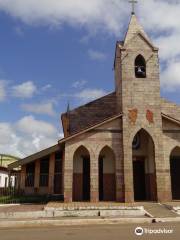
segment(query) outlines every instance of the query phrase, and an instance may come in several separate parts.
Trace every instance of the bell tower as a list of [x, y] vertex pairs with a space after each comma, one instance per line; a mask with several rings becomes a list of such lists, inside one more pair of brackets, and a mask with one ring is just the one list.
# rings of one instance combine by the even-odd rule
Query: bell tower
[[154, 45], [138, 21], [133, 10], [127, 32], [123, 41], [116, 44], [115, 61], [114, 65], [115, 69], [115, 83], [118, 111], [122, 113], [122, 127], [123, 139], [122, 148], [123, 146], [124, 176], [125, 202], [130, 202], [134, 201], [133, 176], [133, 172], [132, 145], [133, 139], [137, 132], [143, 129], [149, 133], [153, 140], [155, 145], [155, 155], [156, 173], [156, 179], [158, 191], [158, 195], [157, 197], [159, 201], [166, 198], [164, 195], [166, 195], [168, 200], [168, 190], [162, 189], [162, 182], [165, 180], [160, 172], [162, 172], [162, 164], [164, 160], [163, 152], [162, 133], [161, 99], [160, 94], [160, 86], [159, 65], [158, 48], [154, 46]]
[[115, 65], [115, 73], [116, 93], [118, 100], [119, 111], [124, 111], [138, 106], [147, 105], [158, 105], [160, 100], [160, 88], [159, 67], [158, 48], [155, 47], [139, 23], [135, 15], [136, 14], [132, 14], [128, 29], [125, 38], [123, 42], [117, 42], [116, 48]]

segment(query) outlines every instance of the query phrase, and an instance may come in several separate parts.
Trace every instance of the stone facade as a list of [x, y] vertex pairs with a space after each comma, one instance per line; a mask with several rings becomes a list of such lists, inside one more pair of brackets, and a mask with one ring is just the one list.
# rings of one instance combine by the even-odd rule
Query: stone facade
[[[139, 130], [143, 128], [152, 136], [155, 143], [155, 153], [156, 171], [158, 194], [158, 200], [165, 199], [165, 198], [169, 199], [170, 195], [165, 183], [166, 173], [163, 154], [163, 142], [161, 141], [163, 137], [162, 128], [161, 106], [160, 89], [159, 64], [158, 55], [158, 51], [146, 37], [142, 28], [140, 28], [135, 15], [133, 15], [130, 24], [129, 31], [126, 36], [125, 43], [122, 47], [118, 45], [116, 51], [121, 52], [116, 54], [119, 55], [120, 59], [115, 66], [115, 70], [120, 74], [116, 74], [117, 88], [117, 95], [121, 102], [120, 109], [123, 113], [123, 137], [124, 159], [125, 196], [125, 201], [129, 202], [134, 201], [133, 196], [133, 190], [132, 147], [132, 142], [134, 137]], [[134, 64], [135, 58], [140, 54], [144, 57], [146, 62], [147, 76], [141, 79], [135, 77], [134, 70]], [[128, 115], [128, 111], [135, 108], [138, 110], [138, 115], [135, 124], [132, 124], [129, 120]], [[146, 113], [150, 110], [154, 115], [154, 123], [150, 124], [149, 123], [146, 118]]]
[[[66, 202], [72, 201], [72, 193], [73, 161], [73, 157], [76, 150], [81, 146], [85, 146], [88, 151], [90, 155], [90, 169], [91, 177], [90, 175], [91, 185], [90, 183], [91, 189], [91, 201], [95, 202], [99, 201], [98, 175], [98, 163], [99, 155], [102, 149], [106, 146], [112, 149], [115, 155], [116, 163], [116, 187], [117, 185], [116, 194], [116, 200], [122, 201], [123, 197], [122, 195], [123, 183], [122, 178], [123, 180], [123, 168], [121, 159], [123, 154], [122, 153], [122, 149], [123, 148], [119, 147], [122, 141], [122, 134], [120, 134], [121, 127], [120, 124], [120, 118], [107, 124], [103, 124], [102, 126], [91, 132], [85, 133], [78, 137], [74, 138], [66, 143], [65, 148], [65, 162], [64, 175], [65, 173], [64, 180], [64, 189], [65, 187], [64, 197]], [[114, 129], [118, 132], [113, 132]]]
[[[180, 161], [180, 107], [160, 97], [160, 81], [158, 48], [155, 47], [138, 22], [136, 16], [132, 15], [128, 30], [123, 42], [117, 42], [116, 46], [114, 66], [115, 80], [115, 92], [95, 101], [68, 112], [62, 115], [63, 130], [65, 134], [65, 138], [59, 141], [55, 151], [44, 151], [41, 157], [49, 156], [49, 178], [48, 185], [45, 189], [39, 186], [40, 165], [40, 154], [32, 156], [18, 162], [22, 165], [21, 176], [21, 188], [27, 193], [32, 193], [38, 189], [39, 194], [45, 193], [54, 194], [54, 185], [56, 181], [60, 181], [62, 186], [61, 193], [64, 197], [64, 202], [72, 202], [75, 198], [83, 200], [83, 191], [89, 201], [96, 202], [103, 199], [103, 194], [106, 195], [106, 199], [113, 199], [107, 195], [113, 195], [113, 188], [115, 188], [115, 194], [114, 201], [129, 202], [134, 202], [137, 194], [144, 187], [144, 200], [168, 201], [172, 200], [172, 187], [178, 178], [175, 174], [173, 162], [173, 158]], [[30, 188], [25, 186], [26, 163], [35, 161], [35, 179], [34, 186]], [[57, 164], [56, 159], [57, 151], [61, 151], [62, 159], [62, 171], [61, 178], [57, 180], [55, 176]], [[88, 185], [84, 188], [84, 179], [90, 183], [89, 196], [87, 193]], [[139, 66], [135, 66], [137, 57], [144, 60]], [[84, 166], [88, 167], [88, 160], [90, 165], [88, 172]], [[115, 162], [114, 172], [113, 169], [113, 158]], [[141, 177], [135, 170], [140, 171]], [[82, 174], [86, 170], [86, 176]], [[136, 74], [143, 74], [141, 77]], [[113, 185], [111, 189], [108, 185]], [[143, 193], [138, 196], [141, 198]]]

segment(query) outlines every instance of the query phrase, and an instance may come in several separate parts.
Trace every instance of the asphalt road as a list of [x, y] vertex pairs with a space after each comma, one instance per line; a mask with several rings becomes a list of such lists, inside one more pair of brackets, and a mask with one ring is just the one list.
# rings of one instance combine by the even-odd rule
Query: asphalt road
[[164, 240], [168, 239], [173, 240], [180, 240], [180, 223], [174, 224], [176, 223], [170, 224], [164, 224], [147, 224], [139, 225], [143, 228], [146, 228], [152, 230], [157, 230], [161, 229], [162, 231], [165, 227], [166, 230], [173, 230], [173, 233], [163, 234], [145, 234], [142, 236], [136, 236], [134, 232], [136, 227], [140, 226], [136, 224], [125, 225], [121, 224], [121, 225], [86, 226], [68, 227], [47, 227], [39, 228], [13, 229], [0, 229], [0, 240], [119, 240], [124, 239], [122, 240], [141, 239], [155, 239], [159, 240], [163, 239]]

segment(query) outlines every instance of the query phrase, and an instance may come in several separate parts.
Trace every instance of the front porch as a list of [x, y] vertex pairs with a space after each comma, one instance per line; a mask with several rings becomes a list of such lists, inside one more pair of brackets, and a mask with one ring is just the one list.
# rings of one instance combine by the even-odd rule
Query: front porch
[[[113, 150], [109, 147], [105, 146], [100, 152], [97, 158], [97, 177], [95, 174], [94, 168], [95, 168], [89, 153], [85, 147], [81, 146], [74, 153], [73, 160], [73, 167], [71, 172], [71, 176], [72, 180], [70, 184], [70, 193], [69, 193], [72, 197], [71, 201], [66, 199], [68, 189], [66, 188], [67, 178], [64, 177], [64, 174], [67, 173], [67, 169], [65, 169], [64, 162], [64, 153], [63, 149], [55, 152], [52, 152], [48, 155], [44, 155], [43, 157], [32, 160], [22, 165], [20, 177], [19, 181], [20, 183], [19, 187], [25, 195], [45, 195], [52, 196], [48, 199], [57, 200], [63, 200], [63, 198], [65, 202], [97, 202], [101, 201], [103, 202], [107, 201], [112, 202], [121, 201], [117, 196], [119, 193], [119, 188], [117, 181], [119, 173], [116, 167], [116, 159]], [[97, 186], [96, 193], [94, 190], [92, 182], [94, 182]]]

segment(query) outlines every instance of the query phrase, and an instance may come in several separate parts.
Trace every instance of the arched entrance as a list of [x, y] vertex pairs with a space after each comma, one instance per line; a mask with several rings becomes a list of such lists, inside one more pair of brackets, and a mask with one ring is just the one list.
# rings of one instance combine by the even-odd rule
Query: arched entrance
[[171, 183], [172, 199], [175, 200], [180, 200], [180, 147], [176, 147], [171, 153], [170, 158], [170, 169], [171, 179]]
[[87, 149], [83, 146], [82, 146], [78, 148], [74, 154], [73, 163], [73, 201], [90, 201], [90, 155]]
[[115, 165], [115, 158], [113, 150], [107, 146], [101, 150], [99, 157], [99, 200], [102, 201], [115, 201], [116, 199], [116, 184]]
[[157, 199], [157, 189], [156, 180], [155, 159], [155, 154], [154, 143], [152, 137], [143, 129], [141, 129], [136, 135], [134, 138], [132, 145], [133, 159], [133, 172], [134, 194], [134, 200], [137, 201], [156, 201]]

